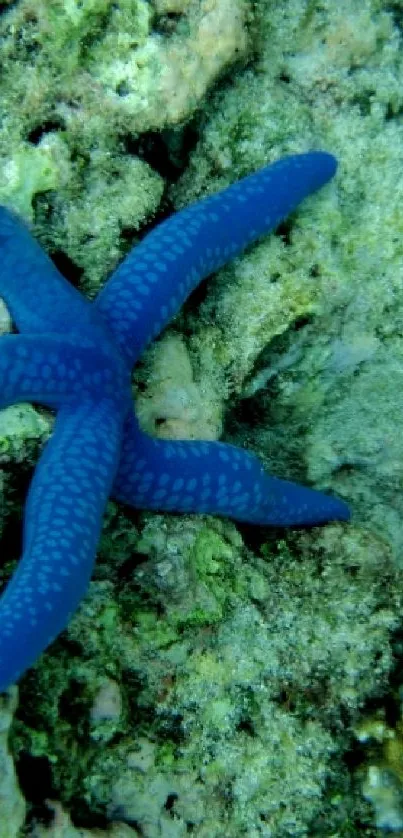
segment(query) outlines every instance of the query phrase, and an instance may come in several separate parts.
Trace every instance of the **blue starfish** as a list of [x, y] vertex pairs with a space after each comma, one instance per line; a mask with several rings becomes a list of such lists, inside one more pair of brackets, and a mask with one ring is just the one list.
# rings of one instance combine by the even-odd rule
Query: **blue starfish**
[[214, 272], [291, 212], [304, 197], [328, 181], [336, 171], [336, 160], [327, 153], [314, 152], [285, 158], [174, 215], [151, 232], [125, 259], [93, 303], [88, 302], [65, 280], [19, 220], [5, 208], [0, 208], [0, 291], [21, 334], [2, 336], [0, 344], [0, 408], [18, 402], [33, 401], [57, 409], [55, 428], [36, 469], [26, 503], [22, 559], [0, 600], [0, 691], [16, 681], [66, 625], [87, 589], [95, 558], [105, 505], [109, 496], [140, 508], [217, 514], [260, 525], [311, 525], [350, 518], [346, 503], [307, 488], [266, 475], [257, 457], [235, 447], [218, 442], [164, 441], [148, 437], [139, 428], [131, 405], [130, 370], [147, 343], [160, 332], [201, 278]]

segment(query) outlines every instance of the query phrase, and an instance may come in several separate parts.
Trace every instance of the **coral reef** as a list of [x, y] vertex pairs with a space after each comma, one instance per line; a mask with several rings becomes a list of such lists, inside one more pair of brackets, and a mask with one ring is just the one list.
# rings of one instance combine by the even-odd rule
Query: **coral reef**
[[[401, 120], [393, 118], [403, 103], [400, 19], [377, 3], [343, 4], [336, 10], [328, 4], [302, 11], [301, 3], [291, 2], [267, 15], [260, 28], [261, 50], [256, 69], [241, 73], [213, 98], [197, 148], [173, 196], [179, 205], [206, 189], [213, 190], [249, 167], [259, 167], [269, 156], [317, 145], [334, 150], [341, 162], [338, 180], [301, 211], [289, 231], [286, 224], [282, 237], [264, 241], [240, 261], [220, 273], [196, 316], [189, 318], [195, 380], [209, 382], [208, 394], [216, 400], [229, 392], [248, 396], [242, 411], [252, 415], [255, 427], [242, 432], [265, 450], [275, 472], [286, 474], [299, 461], [315, 484], [333, 487], [352, 498], [360, 520], [380, 531], [393, 544], [397, 558], [401, 555], [403, 502], [399, 489], [403, 464], [400, 441], [402, 354], [401, 207], [403, 182], [400, 148], [403, 140]], [[361, 43], [354, 34], [365, 24], [367, 36]], [[256, 415], [262, 428], [256, 434]], [[354, 67], [354, 82], [347, 68]]]
[[13, 688], [6, 697], [2, 697], [0, 704], [0, 803], [0, 838], [18, 838], [25, 821], [26, 805], [18, 785], [13, 759], [8, 747], [8, 735], [18, 701], [17, 688]]
[[[206, 285], [137, 372], [138, 399], [147, 427], [163, 424], [167, 434], [203, 428], [214, 437], [223, 423], [226, 437], [258, 451], [273, 471], [341, 492], [356, 510], [354, 528], [333, 527], [304, 535], [241, 531], [226, 522], [129, 514], [110, 505], [96, 577], [80, 613], [40, 666], [25, 678], [10, 742], [29, 811], [28, 823], [39, 835], [114, 834], [112, 829], [148, 836], [239, 836], [374, 836], [389, 826], [377, 801], [385, 802], [390, 785], [383, 785], [386, 740], [377, 743], [381, 755], [368, 760], [352, 731], [368, 720], [367, 703], [381, 708], [391, 690], [389, 677], [402, 653], [393, 641], [401, 621], [402, 473], [401, 421], [403, 404], [402, 175], [403, 36], [400, 3], [380, 0], [266, 3], [188, 0], [51, 2], [1, 3], [2, 99], [0, 197], [22, 211], [74, 281], [92, 293], [153, 216], [215, 190], [284, 153], [322, 147], [334, 152], [341, 162], [337, 180], [300, 209], [293, 219]], [[17, 509], [15, 484], [22, 458], [30, 459], [25, 437], [46, 435], [47, 416], [24, 412], [25, 428], [2, 416], [4, 511], [2, 555], [10, 562], [16, 555], [7, 538]], [[401, 798], [400, 775], [393, 774], [388, 813]], [[360, 760], [376, 767], [366, 784], [354, 771]], [[400, 731], [384, 722], [396, 743]], [[60, 800], [52, 813], [45, 800]], [[236, 60], [236, 72], [221, 75]]]
[[[115, 535], [106, 533], [98, 573], [88, 597], [57, 649], [36, 671], [36, 699], [26, 679], [12, 744], [19, 759], [28, 752], [39, 769], [44, 758], [52, 764], [52, 781], [80, 824], [88, 822], [88, 812], [106, 813], [111, 820], [135, 824], [145, 836], [173, 835], [230, 836], [240, 834], [306, 835], [306, 824], [318, 820], [336, 831], [359, 804], [342, 796], [349, 783], [342, 752], [349, 741], [349, 731], [333, 733], [336, 720], [343, 712], [358, 720], [363, 695], [377, 694], [391, 664], [390, 630], [397, 625], [398, 593], [391, 602], [389, 591], [402, 583], [381, 541], [335, 525], [320, 533], [299, 535], [292, 543], [274, 543], [255, 556], [246, 549], [236, 528], [228, 522], [149, 517], [135, 545], [129, 518], [120, 533], [117, 565], [111, 571], [109, 539]], [[73, 768], [68, 762], [72, 747], [76, 756]]]
[[165, 31], [164, 20], [173, 12], [170, 7], [153, 6], [145, 0], [83, 0], [34, 2], [21, 0], [0, 17], [0, 38], [2, 45], [2, 77], [0, 87], [4, 115], [0, 135], [0, 199], [19, 209], [28, 220], [33, 216], [32, 204], [45, 195], [46, 220], [39, 227], [45, 239], [51, 208], [54, 226], [54, 244], [85, 270], [88, 291], [96, 287], [105, 272], [117, 262], [120, 232], [125, 228], [136, 229], [156, 212], [162, 195], [162, 178], [135, 153], [125, 153], [125, 146], [141, 133], [165, 129], [191, 117], [211, 84], [246, 47], [245, 20], [246, 0], [194, 0], [176, 11], [180, 18], [177, 31]]
[[51, 825], [47, 826], [36, 824], [30, 834], [32, 838], [135, 838], [135, 833], [131, 827], [122, 823], [116, 823], [112, 824], [106, 829], [88, 829], [76, 828], [72, 823], [69, 814], [57, 803], [52, 803], [51, 807], [54, 817]]
[[398, 718], [396, 723], [387, 720], [384, 706], [380, 706], [376, 716], [363, 716], [355, 731], [358, 741], [364, 745], [368, 757], [358, 771], [358, 776], [362, 784], [362, 790], [364, 795], [372, 804], [374, 808], [376, 825], [380, 830], [393, 833], [399, 836], [403, 835], [403, 732], [401, 698], [402, 689], [400, 688], [400, 701], [396, 701]]
[[[171, 439], [218, 439], [222, 432], [221, 409], [214, 410], [216, 403], [210, 392], [206, 398], [208, 382], [203, 380], [204, 388], [199, 388], [194, 380], [189, 350], [181, 336], [171, 331], [150, 349], [142, 366], [136, 373], [136, 412], [143, 431], [160, 438]], [[207, 410], [211, 405], [211, 413]]]

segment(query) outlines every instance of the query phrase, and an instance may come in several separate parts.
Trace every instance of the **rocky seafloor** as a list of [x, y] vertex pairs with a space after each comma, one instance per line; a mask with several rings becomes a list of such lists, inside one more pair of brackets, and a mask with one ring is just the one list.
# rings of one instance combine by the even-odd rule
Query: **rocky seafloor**
[[[334, 181], [305, 202], [287, 222], [202, 286], [134, 372], [133, 387], [142, 427], [166, 438], [224, 438], [257, 452], [271, 472], [341, 495], [352, 506], [352, 522], [302, 531], [257, 529], [206, 517], [144, 514], [109, 503], [95, 574], [86, 599], [63, 635], [0, 703], [0, 838], [181, 838], [271, 838], [403, 834], [402, 600], [403, 596], [403, 7], [400, 1], [196, 0], [18, 0], [0, 3], [0, 201], [18, 210], [67, 277], [92, 298], [121, 258], [158, 220], [285, 154], [320, 148], [334, 153], [340, 164]], [[1, 580], [5, 582], [19, 557], [22, 507], [32, 469], [51, 430], [52, 415], [28, 404], [0, 412], [0, 527]], [[0, 309], [0, 332], [13, 329], [6, 309]]]

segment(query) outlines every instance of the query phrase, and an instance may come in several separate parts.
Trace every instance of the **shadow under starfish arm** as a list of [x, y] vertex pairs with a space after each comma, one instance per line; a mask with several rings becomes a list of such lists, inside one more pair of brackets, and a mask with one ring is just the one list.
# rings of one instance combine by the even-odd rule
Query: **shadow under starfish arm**
[[25, 223], [6, 207], [0, 205], [0, 293], [8, 307], [14, 322], [20, 331], [35, 333], [59, 331], [75, 331], [90, 323], [93, 319], [92, 305], [62, 276], [50, 258], [31, 235]]

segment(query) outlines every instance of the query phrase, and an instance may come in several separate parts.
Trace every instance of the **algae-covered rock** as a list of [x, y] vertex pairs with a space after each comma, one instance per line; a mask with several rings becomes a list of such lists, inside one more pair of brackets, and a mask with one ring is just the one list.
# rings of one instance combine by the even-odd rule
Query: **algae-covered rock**
[[22, 142], [15, 150], [14, 154], [0, 158], [0, 201], [11, 205], [14, 209], [29, 221], [33, 220], [33, 202], [38, 194], [61, 189], [68, 177], [67, 146], [59, 134], [54, 132], [49, 134], [36, 145]]
[[[166, 439], [217, 439], [222, 433], [221, 411], [214, 410], [214, 399], [206, 400], [206, 389], [202, 390], [195, 382], [189, 352], [182, 338], [173, 332], [169, 332], [148, 351], [145, 362], [136, 376], [137, 389], [136, 404], [136, 412], [142, 429], [149, 434]], [[207, 409], [207, 404], [211, 405], [210, 414]]]
[[[87, 290], [94, 292], [122, 253], [120, 235], [123, 229], [136, 230], [156, 213], [163, 189], [162, 177], [137, 155], [134, 141], [141, 132], [163, 130], [191, 117], [211, 84], [246, 48], [246, 0], [195, 0], [174, 11], [180, 17], [174, 30], [164, 24], [172, 12], [142, 0], [84, 0], [34, 2], [23, 0], [0, 12], [0, 38], [2, 46], [2, 74], [0, 92], [3, 113], [0, 136], [0, 200], [16, 209], [28, 220], [37, 220], [40, 237], [54, 252], [61, 248], [74, 263], [79, 277], [83, 271]], [[42, 201], [42, 212], [33, 212]]]
[[50, 431], [50, 422], [45, 416], [40, 414], [30, 404], [21, 404], [8, 407], [0, 412], [0, 464], [4, 465], [11, 460], [18, 463], [25, 462], [31, 458], [33, 453], [38, 451], [38, 440], [46, 439]]
[[[105, 149], [97, 149], [92, 153], [88, 165], [83, 166], [79, 174], [75, 170], [67, 191], [68, 201], [58, 198], [54, 198], [55, 214], [55, 226], [53, 230], [53, 245], [67, 252], [76, 266], [86, 293], [92, 296], [99, 290], [101, 281], [115, 266], [121, 254], [121, 233], [126, 230], [136, 231], [157, 209], [163, 193], [163, 179], [145, 161], [136, 156], [113, 154]], [[47, 227], [45, 220], [41, 226]]]
[[402, 546], [400, 474], [403, 460], [400, 436], [402, 357], [402, 232], [401, 209], [403, 185], [401, 160], [402, 124], [395, 116], [401, 107], [403, 68], [399, 13], [379, 2], [302, 5], [295, 0], [266, 11], [261, 7], [258, 62], [212, 98], [197, 147], [181, 180], [171, 193], [178, 206], [217, 188], [284, 153], [319, 147], [333, 151], [340, 162], [334, 181], [299, 208], [295, 218], [222, 272], [211, 285], [196, 317], [190, 316], [192, 363], [196, 383], [216, 403], [234, 393], [245, 397], [239, 409], [243, 422], [230, 425], [235, 440], [255, 441], [258, 450], [266, 453], [268, 467], [281, 475], [305, 479], [350, 498], [360, 520], [380, 531], [392, 545], [399, 562]]
[[53, 813], [53, 819], [51, 824], [47, 826], [35, 823], [29, 834], [34, 838], [136, 838], [136, 830], [123, 823], [116, 823], [112, 824], [105, 829], [94, 828], [90, 829], [77, 828], [72, 823], [69, 814], [65, 812], [60, 804], [52, 803], [50, 807]]
[[[33, 219], [43, 244], [91, 295], [155, 215], [209, 194], [283, 154], [323, 147], [338, 156], [339, 170], [332, 183], [305, 202], [287, 222], [201, 288], [137, 373], [140, 412], [147, 428], [168, 436], [217, 436], [222, 423], [231, 440], [256, 450], [275, 473], [339, 492], [352, 504], [355, 525], [330, 527], [301, 534], [263, 531], [205, 518], [141, 515], [109, 504], [96, 573], [88, 595], [66, 632], [21, 683], [21, 700], [10, 741], [29, 811], [28, 829], [35, 825], [38, 835], [132, 835], [204, 838], [377, 835], [375, 817], [360, 791], [375, 802], [374, 788], [357, 779], [356, 764], [369, 762], [353, 735], [371, 707], [395, 702], [391, 685], [402, 660], [399, 643], [402, 597], [401, 402], [403, 358], [401, 110], [403, 102], [403, 56], [400, 5], [380, 0], [269, 3], [216, 0], [24, 1], [0, 4], [2, 50], [0, 158], [0, 198]], [[49, 429], [48, 417], [23, 406], [1, 416], [5, 497], [23, 494], [15, 479]], [[5, 569], [16, 554], [16, 527], [10, 535], [10, 516], [2, 518]], [[221, 76], [237, 60], [236, 71]]]
[[9, 731], [17, 703], [17, 689], [13, 688], [9, 693], [1, 698], [0, 707], [0, 838], [18, 838], [25, 821], [26, 805], [18, 784], [13, 759], [9, 749], [8, 738]]
[[[6, 79], [9, 85], [8, 103], [12, 91], [21, 93], [21, 124], [28, 123], [41, 116], [57, 118], [74, 134], [93, 142], [98, 134], [112, 138], [122, 130], [136, 132], [165, 127], [189, 117], [204, 95], [208, 87], [246, 45], [245, 28], [246, 3], [242, 0], [231, 4], [226, 0], [189, 2], [176, 12], [180, 17], [176, 31], [166, 33], [159, 17], [172, 12], [142, 0], [122, 0], [118, 5], [108, 0], [88, 0], [84, 2], [55, 0], [33, 3], [29, 0], [22, 0], [3, 15], [2, 26]], [[23, 66], [30, 72], [23, 89]], [[8, 113], [6, 125], [12, 131], [12, 114]], [[51, 95], [46, 98], [46, 87]]]
[[[342, 755], [351, 742], [350, 728], [339, 729], [337, 719], [357, 720], [365, 697], [382, 695], [392, 661], [391, 631], [396, 627], [403, 587], [385, 544], [375, 537], [338, 526], [283, 542], [264, 545], [258, 556], [246, 549], [233, 524], [196, 519], [150, 517], [142, 529], [134, 554], [117, 568], [109, 567], [109, 579], [104, 579], [107, 533], [97, 579], [64, 636], [25, 682], [13, 740], [18, 763], [28, 751], [40, 774], [48, 764], [53, 788], [79, 824], [88, 823], [89, 812], [139, 826], [145, 836], [185, 835], [190, 829], [197, 836], [259, 835], [262, 821], [274, 835], [306, 836], [308, 824], [319, 818], [334, 831], [359, 808]], [[121, 552], [132, 538], [129, 519], [121, 530]]]

